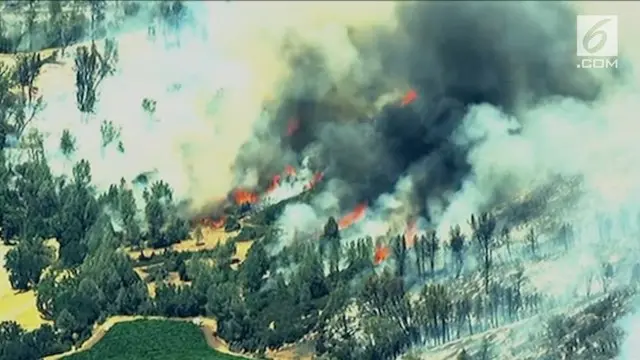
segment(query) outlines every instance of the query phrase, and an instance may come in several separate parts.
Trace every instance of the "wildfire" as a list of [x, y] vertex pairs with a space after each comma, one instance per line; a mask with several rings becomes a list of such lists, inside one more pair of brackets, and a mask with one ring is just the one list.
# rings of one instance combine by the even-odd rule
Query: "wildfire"
[[405, 230], [404, 234], [406, 245], [410, 248], [414, 246], [414, 243], [415, 237], [417, 233], [416, 225], [416, 221], [417, 220], [413, 219], [407, 222], [407, 226]]
[[364, 217], [367, 208], [367, 204], [359, 204], [353, 211], [347, 214], [340, 219], [338, 223], [339, 229], [343, 229], [347, 228]]
[[374, 265], [378, 265], [387, 259], [390, 253], [390, 249], [386, 246], [382, 245], [378, 245], [375, 250], [374, 259]]
[[278, 174], [277, 174], [273, 176], [272, 181], [270, 185], [267, 190], [267, 192], [271, 192], [278, 188], [280, 182], [281, 176]]
[[244, 190], [242, 190], [238, 189], [233, 192], [233, 197], [235, 202], [239, 205], [243, 204], [248, 203], [252, 204], [258, 201], [258, 196], [256, 193]]
[[309, 190], [313, 188], [323, 179], [324, 175], [324, 173], [322, 172], [316, 172], [313, 177], [306, 186], [306, 189]]
[[223, 227], [225, 222], [225, 217], [220, 217], [222, 218], [214, 219], [206, 218], [201, 220], [201, 224], [204, 226], [214, 229], [219, 229]]
[[[280, 186], [280, 182], [282, 177], [281, 174], [277, 174], [273, 176], [271, 183], [267, 189], [266, 193], [269, 193], [275, 190]], [[287, 165], [286, 167], [285, 165], [284, 173], [286, 176], [295, 177], [297, 172], [295, 168], [291, 165]]]
[[299, 130], [300, 124], [299, 118], [293, 117], [289, 120], [287, 127], [287, 136], [291, 136], [296, 133]]
[[287, 165], [284, 171], [287, 176], [295, 176], [296, 174], [296, 170], [293, 166], [289, 165]]
[[418, 95], [416, 91], [412, 89], [408, 91], [404, 96], [401, 103], [401, 106], [406, 106], [414, 102], [418, 97]]

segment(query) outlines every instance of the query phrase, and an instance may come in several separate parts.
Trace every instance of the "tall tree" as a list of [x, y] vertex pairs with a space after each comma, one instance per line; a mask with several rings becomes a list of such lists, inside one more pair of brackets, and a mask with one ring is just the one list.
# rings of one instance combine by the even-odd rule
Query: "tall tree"
[[118, 59], [118, 54], [117, 43], [111, 39], [106, 39], [103, 51], [100, 53], [95, 43], [88, 48], [85, 46], [78, 47], [75, 58], [76, 86], [76, 102], [79, 110], [83, 113], [93, 113], [97, 100], [97, 91], [100, 84], [107, 76], [115, 73], [116, 66]]
[[464, 255], [465, 237], [461, 230], [460, 225], [450, 227], [450, 240], [449, 245], [456, 263], [456, 277], [459, 277], [464, 265]]
[[119, 191], [119, 196], [120, 214], [122, 218], [123, 225], [124, 241], [135, 248], [140, 247], [142, 238], [141, 237], [141, 230], [137, 218], [137, 207], [133, 193], [133, 190], [125, 187], [126, 182], [123, 178], [121, 181]]
[[472, 215], [470, 220], [470, 224], [473, 231], [473, 236], [478, 248], [481, 261], [485, 288], [485, 291], [488, 295], [490, 290], [489, 283], [490, 274], [492, 263], [492, 253], [494, 245], [494, 233], [496, 226], [496, 221], [494, 216], [488, 213], [484, 213], [477, 217]]
[[38, 25], [36, 21], [37, 17], [37, 10], [36, 8], [37, 4], [37, 0], [28, 0], [27, 2], [26, 25], [28, 37], [28, 46], [27, 48], [30, 52], [38, 50], [36, 48], [35, 37], [38, 33], [36, 26]]
[[37, 94], [37, 88], [35, 85], [36, 80], [40, 74], [42, 67], [44, 63], [39, 53], [28, 54], [30, 55], [17, 54], [15, 69], [13, 73], [15, 79], [15, 83], [20, 87], [21, 91], [18, 96], [15, 111], [13, 115], [14, 128], [16, 137], [19, 138], [38, 112], [42, 110], [44, 105], [42, 96]]
[[105, 15], [106, 7], [106, 1], [102, 0], [93, 0], [89, 2], [91, 18], [90, 25], [91, 23], [91, 37], [92, 41], [94, 41], [101, 37], [105, 35], [106, 30], [105, 26], [106, 14]]
[[252, 245], [248, 252], [246, 260], [242, 263], [241, 271], [244, 282], [244, 288], [251, 293], [256, 292], [261, 289], [265, 281], [264, 275], [265, 276], [269, 268], [269, 257], [261, 242], [259, 241]]
[[426, 243], [425, 247], [428, 255], [430, 271], [431, 275], [434, 275], [435, 267], [435, 261], [438, 251], [440, 248], [439, 242], [439, 238], [435, 230], [432, 230], [427, 233], [426, 239]]
[[20, 290], [26, 290], [35, 286], [40, 280], [43, 270], [53, 262], [54, 258], [54, 254], [53, 249], [44, 244], [42, 238], [27, 238], [19, 242], [17, 246], [8, 251], [5, 257], [5, 267], [9, 273], [9, 278], [12, 288]]
[[394, 237], [392, 244], [392, 249], [395, 260], [396, 270], [396, 276], [401, 277], [405, 276], [406, 270], [407, 249], [405, 237], [401, 235], [397, 235], [399, 236]]
[[60, 195], [62, 209], [59, 213], [57, 224], [57, 233], [56, 238], [60, 244], [60, 258], [64, 265], [76, 265], [81, 263], [86, 253], [86, 245], [83, 241], [85, 235], [97, 219], [100, 209], [99, 204], [95, 197], [95, 190], [91, 184], [91, 168], [89, 162], [83, 159], [74, 166], [72, 170], [73, 175], [71, 181], [63, 184], [60, 190], [61, 196]]
[[328, 251], [329, 267], [330, 273], [336, 273], [339, 271], [339, 267], [342, 255], [339, 228], [337, 221], [332, 217], [330, 217], [324, 227], [324, 231], [320, 241], [321, 251], [322, 254], [326, 248]]

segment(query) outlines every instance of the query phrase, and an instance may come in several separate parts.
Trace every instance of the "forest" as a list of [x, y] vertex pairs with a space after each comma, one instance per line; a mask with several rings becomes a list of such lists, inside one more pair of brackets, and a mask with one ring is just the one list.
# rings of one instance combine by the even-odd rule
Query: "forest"
[[[15, 53], [15, 66], [0, 65], [0, 224], [2, 241], [10, 248], [4, 263], [15, 291], [36, 290], [38, 312], [51, 323], [29, 332], [13, 321], [0, 322], [0, 359], [21, 360], [38, 359], [79, 346], [90, 336], [94, 326], [115, 315], [141, 315], [173, 317], [212, 317], [218, 320], [217, 335], [239, 352], [264, 357], [266, 350], [312, 340], [317, 359], [370, 360], [395, 359], [418, 348], [428, 349], [535, 317], [542, 312], [550, 314], [536, 344], [546, 349], [543, 359], [607, 359], [615, 356], [618, 346], [613, 314], [626, 312], [624, 302], [634, 294], [640, 270], [628, 285], [613, 284], [614, 266], [604, 261], [592, 278], [600, 290], [587, 289], [575, 296], [575, 315], [557, 311], [562, 305], [553, 296], [537, 292], [526, 276], [525, 267], [573, 252], [577, 241], [572, 224], [561, 221], [546, 235], [526, 221], [504, 221], [513, 214], [506, 210], [469, 215], [467, 234], [456, 224], [444, 238], [431, 229], [421, 233], [409, 231], [375, 239], [369, 236], [345, 239], [337, 218], [329, 217], [317, 239], [299, 239], [277, 253], [270, 250], [281, 238], [278, 219], [289, 204], [307, 201], [322, 189], [322, 183], [300, 195], [256, 210], [250, 202], [228, 202], [223, 228], [229, 233], [240, 232], [210, 251], [176, 252], [170, 247], [194, 236], [202, 221], [185, 216], [170, 184], [158, 179], [149, 183], [139, 204], [127, 178], [101, 193], [92, 182], [92, 164], [87, 160], [76, 161], [69, 177], [54, 175], [46, 159], [42, 135], [31, 124], [45, 100], [38, 94], [36, 83], [43, 66], [80, 41], [95, 40], [74, 50], [76, 101], [78, 110], [89, 118], [98, 99], [100, 83], [118, 67], [118, 41], [105, 37], [107, 1], [28, 1], [14, 4], [24, 11], [0, 14], [0, 53]], [[153, 13], [172, 29], [187, 16], [180, 1], [158, 3]], [[492, 344], [484, 341], [481, 349], [461, 348], [457, 359], [492, 359]], [[74, 134], [66, 130], [59, 141], [60, 152], [70, 158], [76, 151]], [[153, 297], [135, 268], [149, 266], [157, 287]], [[104, 144], [118, 143], [117, 132], [106, 119], [101, 129]], [[133, 1], [121, 4], [124, 17], [136, 17], [143, 4]], [[27, 30], [19, 34], [7, 25], [16, 13], [22, 14]], [[239, 242], [253, 241], [245, 259], [238, 261], [234, 256]], [[44, 59], [37, 51], [57, 47], [61, 52]], [[176, 285], [164, 280], [176, 271], [184, 284]], [[59, 246], [58, 254], [45, 242], [54, 238]], [[142, 105], [151, 112], [154, 105], [150, 99]], [[123, 248], [140, 252], [133, 259]], [[127, 144], [120, 142], [117, 147], [126, 152]], [[142, 250], [154, 248], [153, 257]]]

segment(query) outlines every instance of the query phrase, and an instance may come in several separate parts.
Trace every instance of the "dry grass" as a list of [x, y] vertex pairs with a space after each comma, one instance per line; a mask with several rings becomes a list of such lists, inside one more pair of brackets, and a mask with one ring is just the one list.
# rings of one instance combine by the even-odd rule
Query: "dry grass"
[[[192, 238], [184, 240], [169, 247], [170, 250], [178, 252], [195, 252], [214, 249], [218, 244], [222, 244], [239, 233], [238, 231], [228, 233], [221, 229], [213, 229], [207, 228], [202, 230], [203, 236], [203, 240], [198, 245], [197, 241]], [[252, 241], [237, 242], [235, 257], [242, 261], [245, 259], [249, 249], [251, 247]], [[163, 249], [144, 248], [143, 251], [146, 256], [150, 256], [153, 253], [161, 253], [165, 250]], [[127, 250], [127, 254], [133, 259], [138, 259], [141, 250], [134, 250], [130, 248]]]
[[[4, 259], [6, 254], [9, 250], [11, 246], [0, 245], [0, 279], [0, 321], [15, 321], [27, 330], [32, 330], [37, 328], [46, 323], [51, 322], [42, 318], [36, 306], [36, 296], [34, 291], [19, 292], [12, 289], [9, 280], [9, 275], [4, 267]], [[57, 242], [53, 239], [49, 239], [46, 244], [55, 248], [57, 253]]]

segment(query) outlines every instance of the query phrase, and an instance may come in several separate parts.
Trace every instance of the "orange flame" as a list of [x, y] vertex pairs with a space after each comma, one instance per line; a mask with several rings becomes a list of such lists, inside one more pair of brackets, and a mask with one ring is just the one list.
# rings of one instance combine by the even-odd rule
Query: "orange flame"
[[287, 127], [287, 136], [291, 136], [297, 132], [300, 126], [300, 122], [298, 118], [292, 117], [289, 121]]
[[309, 190], [313, 188], [323, 179], [324, 175], [324, 173], [322, 172], [316, 172], [313, 177], [305, 187], [308, 191]]
[[287, 165], [284, 171], [287, 176], [295, 176], [296, 174], [296, 170], [293, 166], [289, 165]]
[[416, 91], [412, 89], [410, 89], [404, 96], [401, 103], [401, 106], [406, 106], [414, 102], [418, 97], [418, 95]]
[[252, 204], [258, 201], [258, 196], [256, 193], [244, 190], [235, 190], [233, 194], [234, 199], [235, 203], [239, 205], [243, 204], [248, 203]]
[[410, 248], [414, 246], [414, 237], [415, 237], [417, 233], [416, 224], [416, 219], [412, 219], [407, 222], [407, 226], [405, 230], [404, 234], [406, 245]]
[[200, 220], [201, 225], [204, 226], [214, 229], [218, 229], [223, 227], [225, 222], [225, 217], [222, 217], [217, 219], [205, 218]]
[[390, 253], [390, 252], [389, 248], [383, 245], [378, 245], [375, 250], [374, 259], [374, 265], [378, 265], [387, 259]]
[[278, 188], [279, 186], [280, 181], [281, 177], [279, 174], [277, 174], [273, 176], [272, 181], [270, 185], [267, 189], [267, 192], [271, 192]]
[[211, 227], [215, 229], [218, 229], [223, 227], [225, 223], [225, 217], [221, 217], [221, 218], [213, 220], [210, 221]]
[[356, 222], [363, 218], [367, 208], [367, 204], [359, 204], [353, 211], [347, 214], [338, 221], [339, 229], [344, 229], [350, 226]]

